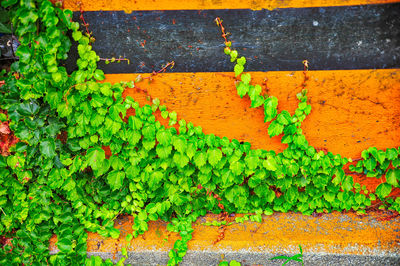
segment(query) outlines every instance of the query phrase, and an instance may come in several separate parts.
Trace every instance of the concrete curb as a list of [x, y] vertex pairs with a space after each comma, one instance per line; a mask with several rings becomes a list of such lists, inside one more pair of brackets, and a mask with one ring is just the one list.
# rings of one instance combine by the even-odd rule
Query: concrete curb
[[[293, 255], [299, 253], [299, 244], [303, 248], [305, 265], [400, 265], [400, 216], [394, 217], [392, 213], [381, 211], [379, 212], [369, 212], [368, 215], [359, 216], [354, 213], [338, 213], [324, 214], [318, 217], [306, 216], [296, 213], [276, 213], [270, 216], [264, 216], [262, 223], [249, 222], [235, 223], [227, 227], [209, 226], [203, 225], [207, 221], [217, 220], [218, 216], [210, 214], [198, 219], [194, 225], [193, 239], [187, 244], [189, 249], [181, 265], [216, 265], [222, 260], [236, 260], [241, 262], [245, 265], [281, 265], [282, 262], [269, 260], [272, 256], [283, 255]], [[124, 247], [128, 247], [128, 258], [125, 262], [134, 265], [165, 265], [168, 260], [168, 253], [179, 236], [166, 230], [167, 223], [160, 221], [149, 222], [149, 229], [146, 233], [131, 241], [128, 246], [126, 235], [132, 232], [133, 217], [125, 216], [116, 220], [115, 225], [121, 232], [120, 239], [105, 238], [93, 233], [89, 233], [88, 240], [88, 256], [94, 255], [118, 261], [121, 256], [120, 250]], [[50, 247], [51, 252], [58, 252], [55, 243], [57, 238], [53, 238]], [[221, 233], [225, 234], [221, 241], [216, 242]]]
[[[273, 254], [254, 252], [246, 250], [235, 252], [219, 250], [214, 252], [210, 251], [188, 251], [180, 265], [218, 265], [220, 261], [224, 260], [227, 261], [235, 260], [240, 262], [244, 265], [276, 265], [281, 265], [285, 260], [268, 260], [271, 258], [278, 255], [295, 255], [293, 254]], [[372, 256], [350, 255], [315, 254], [314, 254], [304, 254], [303, 259], [305, 265], [330, 265], [334, 266], [353, 265], [400, 265], [400, 258], [398, 255], [390, 256]], [[124, 262], [134, 265], [152, 266], [161, 265], [166, 265], [169, 259], [168, 252], [156, 251], [149, 251], [145, 252], [128, 252], [128, 259]], [[99, 256], [105, 259], [114, 257], [114, 253], [92, 252], [87, 255], [90, 256]], [[112, 261], [116, 262], [122, 257], [119, 252]], [[285, 265], [302, 265], [298, 262], [290, 262]]]

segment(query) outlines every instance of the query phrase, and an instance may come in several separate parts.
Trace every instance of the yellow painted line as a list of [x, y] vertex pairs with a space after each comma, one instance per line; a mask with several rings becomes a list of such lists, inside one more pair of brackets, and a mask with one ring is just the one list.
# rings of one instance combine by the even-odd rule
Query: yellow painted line
[[[218, 227], [205, 226], [203, 222], [217, 220], [217, 215], [209, 215], [198, 219], [194, 226], [193, 238], [188, 244], [189, 250], [202, 251], [232, 251], [249, 250], [253, 252], [280, 253], [284, 251], [292, 253], [298, 253], [298, 245], [302, 246], [305, 254], [310, 253], [352, 255], [384, 255], [397, 254], [400, 250], [399, 244], [400, 232], [400, 221], [398, 217], [388, 221], [378, 220], [389, 216], [386, 212], [372, 212], [365, 216], [358, 216], [353, 213], [343, 214], [339, 213], [325, 214], [320, 217], [307, 216], [293, 213], [276, 213], [270, 216], [265, 216], [262, 223], [246, 222], [227, 226], [222, 240], [215, 244], [221, 231]], [[173, 248], [173, 244], [178, 238], [178, 234], [166, 231], [166, 223], [161, 221], [149, 222], [149, 230], [137, 238], [132, 240], [131, 245], [128, 250], [137, 252], [146, 251], [168, 251]], [[121, 250], [121, 248], [127, 245], [126, 235], [132, 232], [133, 217], [126, 216], [116, 220], [115, 227], [122, 231], [119, 239], [105, 238], [90, 232], [87, 242], [88, 246], [88, 252], [100, 252], [113, 253]], [[54, 236], [51, 241], [50, 250], [54, 252], [56, 239]]]
[[64, 0], [64, 7], [78, 12], [80, 9], [80, 2], [84, 11], [105, 11], [122, 10], [128, 13], [132, 11], [159, 10], [189, 10], [212, 9], [251, 9], [256, 10], [265, 9], [272, 10], [278, 8], [293, 8], [316, 7], [342, 6], [376, 4], [393, 3], [398, 2], [398, 0], [321, 0], [252, 0], [241, 0], [237, 1], [229, 0], [221, 0], [217, 1], [213, 0], [192, 0], [188, 1], [176, 0], [98, 0], [94, 1], [90, 0], [83, 0], [79, 1], [73, 0]]

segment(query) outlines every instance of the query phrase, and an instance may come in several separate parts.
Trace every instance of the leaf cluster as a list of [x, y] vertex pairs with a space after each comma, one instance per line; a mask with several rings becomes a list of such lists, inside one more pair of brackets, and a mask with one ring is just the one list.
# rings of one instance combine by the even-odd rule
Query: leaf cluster
[[[86, 260], [86, 247], [87, 232], [95, 232], [105, 237], [120, 238], [122, 233], [113, 226], [115, 218], [125, 213], [134, 216], [133, 233], [126, 236], [129, 241], [148, 230], [148, 222], [160, 219], [169, 222], [167, 229], [180, 235], [169, 255], [169, 265], [175, 265], [181, 262], [193, 233], [192, 225], [195, 220], [208, 212], [249, 213], [236, 221], [252, 220], [261, 223], [263, 214], [293, 211], [306, 214], [353, 210], [363, 213], [376, 197], [354, 182], [352, 176], [345, 173], [344, 167], [350, 160], [339, 155], [318, 151], [308, 143], [301, 129], [301, 123], [311, 111], [306, 89], [298, 94], [298, 107], [294, 114], [278, 109], [278, 98], [262, 93], [261, 86], [252, 84], [250, 73], [243, 74], [246, 59], [227, 46], [225, 50], [235, 64], [236, 86], [239, 97], [250, 97], [252, 108], [263, 108], [270, 138], [280, 136], [282, 141], [289, 146], [281, 153], [253, 148], [248, 143], [204, 133], [202, 128], [177, 117], [177, 112], [170, 111], [156, 99], [142, 106], [131, 97], [123, 97], [124, 89], [136, 86], [134, 81], [111, 84], [104, 81], [106, 75], [96, 66], [100, 58], [92, 48], [90, 38], [82, 33], [80, 24], [72, 21], [72, 11], [55, 8], [49, 1], [23, 0], [2, 1], [2, 7], [7, 8], [21, 44], [17, 51], [19, 61], [14, 63], [0, 94], [0, 108], [7, 110], [7, 118], [11, 128], [20, 141], [11, 151], [11, 156], [0, 158], [0, 206], [2, 214], [0, 221], [0, 234], [12, 238], [11, 244], [0, 248], [0, 262], [18, 264], [47, 264], [64, 265], [77, 264], [100, 265], [104, 261], [95, 257]], [[399, 174], [398, 149], [380, 151], [372, 149], [362, 153], [364, 160], [354, 169], [379, 174], [386, 173], [387, 183], [377, 188], [376, 194], [392, 209], [399, 210], [400, 201], [386, 198], [390, 192], [387, 186], [398, 186]], [[76, 70], [68, 74], [60, 61], [66, 59], [71, 45], [69, 34], [76, 43], [79, 56]], [[47, 247], [52, 233], [57, 236], [58, 254], [50, 254]], [[162, 125], [154, 115], [159, 112], [169, 126]], [[127, 249], [123, 249], [123, 257], [127, 258]]]

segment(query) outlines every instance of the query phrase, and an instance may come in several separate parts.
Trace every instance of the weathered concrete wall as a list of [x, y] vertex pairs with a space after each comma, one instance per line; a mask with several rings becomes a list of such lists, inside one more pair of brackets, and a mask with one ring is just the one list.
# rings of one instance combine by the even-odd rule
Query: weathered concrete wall
[[[400, 3], [396, 4], [329, 7], [295, 8], [256, 11], [247, 9], [143, 11], [135, 11], [128, 14], [122, 11], [93, 11], [84, 13], [85, 21], [90, 25], [96, 39], [93, 47], [100, 56], [108, 58], [121, 55], [131, 60], [131, 64], [106, 64], [102, 62], [98, 65], [107, 73], [136, 73], [151, 72], [167, 62], [173, 60], [177, 63], [171, 72], [197, 72], [232, 71], [232, 64], [229, 59], [222, 51], [224, 45], [214, 21], [219, 16], [230, 34], [229, 39], [233, 42], [232, 46], [247, 59], [246, 71], [287, 71], [302, 70], [301, 60], [308, 59], [312, 70], [318, 70], [396, 68], [400, 68]], [[71, 71], [77, 58], [76, 48], [75, 53], [71, 53], [67, 65]], [[80, 12], [75, 12], [74, 18], [79, 20]]]
[[[175, 60], [176, 68], [169, 73], [156, 75], [151, 83], [143, 82], [136, 84], [140, 89], [129, 89], [123, 94], [132, 96], [141, 103], [146, 103], [145, 89], [151, 97], [156, 97], [171, 110], [175, 110], [181, 118], [201, 126], [204, 132], [250, 142], [252, 147], [281, 151], [285, 148], [279, 137], [269, 138], [267, 134], [268, 124], [264, 124], [262, 110], [251, 109], [249, 100], [239, 98], [236, 94], [233, 74], [225, 71], [231, 71], [229, 61], [223, 54], [218, 30], [212, 19], [218, 15], [225, 21], [239, 52], [249, 56], [249, 65], [254, 82], [262, 84], [264, 91], [279, 98], [279, 108], [293, 112], [297, 104], [296, 95], [304, 81], [301, 60], [309, 59], [311, 69], [319, 69], [307, 73], [308, 79], [305, 84], [309, 91], [309, 97], [313, 110], [301, 126], [311, 146], [354, 158], [359, 157], [361, 151], [371, 146], [381, 149], [400, 146], [400, 119], [399, 12], [398, 1], [370, 0], [319, 1], [303, 0], [273, 1], [181, 0], [91, 1], [84, 0], [82, 10], [95, 12], [84, 14], [97, 41], [94, 47], [102, 57], [124, 56], [132, 60], [131, 64], [109, 64], [105, 69], [107, 81], [115, 82], [135, 79], [138, 72], [157, 70], [168, 61]], [[278, 254], [296, 254], [301, 243], [305, 256], [305, 263], [309, 265], [400, 265], [400, 217], [390, 219], [391, 213], [370, 212], [365, 216], [337, 213], [314, 217], [295, 214], [275, 214], [264, 218], [263, 224], [246, 223], [227, 226], [223, 240], [214, 244], [222, 229], [200, 225], [206, 219], [216, 219], [211, 215], [197, 221], [184, 265], [216, 265], [223, 254], [227, 260], [234, 259], [250, 264], [269, 264], [268, 258]], [[149, 231], [132, 241], [128, 262], [141, 265], [167, 263], [168, 253], [178, 235], [166, 232], [164, 222], [151, 222]], [[122, 231], [120, 240], [104, 239], [95, 234], [89, 234], [88, 253], [118, 259], [127, 233], [131, 232], [132, 217], [125, 217], [115, 222]], [[367, 186], [368, 190], [373, 191], [380, 180], [363, 176], [355, 176], [355, 181]], [[222, 9], [236, 9], [232, 11], [226, 10], [220, 14], [244, 14], [245, 20], [239, 20], [229, 16], [225, 18], [217, 12]], [[277, 31], [267, 31], [280, 23], [285, 24], [286, 36]], [[76, 1], [65, 0], [64, 7], [79, 11]], [[169, 34], [174, 34], [176, 43], [165, 43]], [[288, 42], [286, 46], [262, 43], [272, 41]], [[268, 18], [269, 14], [272, 20], [258, 23], [257, 16]], [[191, 14], [197, 14], [193, 24], [189, 24]], [[251, 11], [252, 10], [281, 8], [274, 11]], [[273, 69], [290, 71], [260, 72]], [[164, 24], [166, 28], [165, 33], [159, 33]], [[115, 11], [137, 11], [130, 14]], [[205, 45], [198, 42], [203, 35]], [[169, 13], [153, 10], [174, 10]], [[250, 49], [253, 41], [257, 49]], [[153, 25], [159, 31], [151, 32]], [[262, 50], [269, 45], [274, 49]], [[192, 10], [179, 13], [175, 10]], [[280, 15], [286, 13], [287, 21]], [[51, 248], [55, 252], [54, 239]], [[187, 35], [197, 29], [203, 30]]]

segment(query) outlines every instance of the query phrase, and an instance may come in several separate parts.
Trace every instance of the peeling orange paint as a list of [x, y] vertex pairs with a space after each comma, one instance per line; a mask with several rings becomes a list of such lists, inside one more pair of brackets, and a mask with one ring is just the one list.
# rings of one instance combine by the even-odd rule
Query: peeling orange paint
[[[302, 129], [310, 145], [347, 157], [358, 158], [362, 150], [372, 146], [382, 149], [400, 146], [400, 69], [389, 69], [387, 70], [349, 70], [327, 71], [309, 71], [306, 86], [312, 111], [303, 123]], [[249, 142], [253, 147], [281, 152], [287, 147], [280, 142], [280, 137], [270, 138], [267, 134], [268, 123], [264, 123], [264, 116], [262, 107], [256, 109], [250, 108], [250, 100], [246, 97], [242, 100], [236, 93], [234, 73], [165, 73], [154, 76], [151, 83], [146, 80], [136, 84], [141, 90], [146, 90], [151, 97], [160, 99], [170, 110], [178, 112], [178, 118], [202, 127], [205, 133]], [[302, 88], [303, 72], [250, 72], [255, 83], [262, 84], [263, 92], [278, 97], [280, 111], [284, 109], [293, 114], [298, 102], [296, 95]], [[377, 185], [381, 183], [380, 179], [361, 176], [354, 176], [355, 181], [367, 186], [367, 190], [374, 191]], [[113, 82], [135, 80], [138, 74], [106, 74], [106, 81]], [[145, 95], [134, 88], [125, 91], [124, 96], [131, 96], [142, 104], [148, 103]], [[163, 122], [159, 113], [156, 118]], [[142, 74], [144, 78], [149, 74]]]
[[[400, 69], [378, 70], [309, 71], [306, 85], [313, 110], [304, 122], [302, 128], [310, 144], [344, 156], [359, 157], [362, 150], [372, 146], [382, 149], [400, 146]], [[215, 220], [218, 216], [210, 215], [199, 219], [194, 227], [193, 239], [188, 244], [190, 250], [209, 250], [238, 251], [244, 249], [250, 249], [255, 252], [286, 253], [297, 253], [300, 243], [305, 253], [318, 253], [360, 255], [395, 254], [400, 252], [400, 217], [387, 221], [379, 221], [381, 217], [390, 216], [390, 213], [378, 212], [370, 212], [365, 216], [358, 216], [353, 213], [334, 213], [316, 217], [290, 213], [285, 214], [279, 213], [264, 217], [262, 224], [247, 222], [243, 224], [235, 224], [227, 227], [224, 239], [213, 245], [220, 232], [218, 228], [201, 225], [207, 220]], [[267, 124], [263, 124], [263, 108], [252, 109], [248, 98], [242, 99], [236, 94], [234, 73], [163, 73], [153, 77], [150, 83], [148, 79], [135, 84], [141, 90], [146, 90], [149, 96], [157, 98], [171, 110], [175, 110], [179, 117], [203, 127], [204, 133], [211, 133], [252, 143], [253, 148], [274, 149], [281, 152], [285, 147], [277, 136], [271, 139], [267, 135]], [[263, 92], [276, 96], [279, 100], [279, 110], [285, 109], [293, 113], [298, 102], [295, 95], [300, 90], [303, 79], [303, 72], [250, 72], [255, 83], [262, 84]], [[160, 221], [150, 222], [149, 231], [132, 241], [129, 250], [142, 251], [169, 251], [179, 236], [166, 230], [166, 223]], [[89, 233], [88, 241], [88, 252], [101, 252], [114, 253], [119, 251], [126, 245], [125, 235], [132, 232], [133, 217], [125, 216], [115, 221], [115, 226], [121, 229], [121, 237], [117, 239], [106, 239], [94, 233]], [[148, 103], [148, 96], [134, 88], [125, 90], [124, 96], [131, 96], [142, 104]], [[114, 74], [106, 76], [106, 81], [113, 82], [135, 80], [138, 74]], [[354, 180], [360, 182], [372, 192], [381, 181], [374, 178], [359, 177]], [[50, 249], [56, 251], [56, 238], [52, 237]], [[151, 74], [141, 74], [146, 78]]]
[[399, 1], [393, 0], [317, 0], [245, 0], [236, 1], [228, 0], [221, 0], [217, 1], [213, 0], [193, 0], [189, 1], [173, 0], [154, 0], [150, 1], [146, 0], [99, 0], [95, 1], [85, 0], [64, 0], [64, 7], [76, 11], [80, 11], [79, 2], [81, 2], [84, 11], [97, 11], [101, 10], [105, 11], [118, 10], [122, 10], [128, 13], [132, 11], [149, 10], [187, 10], [210, 9], [251, 9], [256, 10], [265, 9], [272, 10], [278, 8], [291, 8], [314, 7], [341, 6], [374, 4], [393, 3]]
[[[311, 146], [327, 149], [333, 153], [355, 158], [360, 156], [361, 151], [371, 146], [381, 149], [400, 146], [400, 77], [400, 69], [389, 69], [387, 70], [350, 70], [328, 71], [309, 71], [306, 86], [312, 109], [311, 114], [307, 117], [302, 126], [305, 135]], [[172, 111], [176, 111], [179, 117], [191, 122], [196, 126], [201, 126], [206, 134], [212, 133], [221, 137], [226, 136], [231, 139], [250, 142], [253, 148], [272, 149], [281, 152], [287, 146], [280, 143], [280, 137], [270, 138], [267, 134], [268, 123], [264, 124], [262, 107], [254, 109], [250, 107], [250, 100], [246, 97], [242, 99], [237, 95], [235, 86], [233, 73], [167, 73], [156, 75], [150, 84], [147, 80], [135, 84], [141, 89], [146, 90], [151, 97], [158, 98]], [[277, 97], [279, 101], [279, 110], [287, 110], [293, 114], [298, 102], [296, 94], [301, 91], [301, 84], [303, 80], [303, 72], [250, 72], [255, 83], [262, 84], [263, 92]], [[137, 74], [111, 74], [106, 76], [106, 81], [113, 82], [136, 80]], [[147, 103], [145, 95], [134, 89], [125, 90], [124, 95], [131, 96], [142, 104]], [[143, 77], [149, 76], [143, 73]]]
[[[210, 250], [237, 251], [250, 248], [252, 252], [261, 252], [278, 253], [288, 248], [288, 252], [297, 253], [299, 244], [303, 247], [304, 253], [323, 253], [348, 255], [386, 255], [400, 252], [400, 217], [387, 221], [379, 221], [379, 218], [389, 214], [384, 212], [372, 212], [365, 216], [358, 216], [353, 213], [342, 214], [336, 212], [331, 214], [326, 214], [319, 217], [307, 216], [294, 213], [276, 213], [270, 216], [265, 216], [262, 223], [246, 222], [227, 226], [224, 239], [213, 245], [219, 234], [218, 227], [204, 225], [205, 221], [217, 220], [217, 215], [210, 214], [197, 220], [194, 226], [193, 238], [188, 244], [189, 250]], [[161, 221], [149, 222], [149, 230], [137, 238], [132, 240], [131, 245], [127, 250], [136, 251], [170, 251], [178, 237], [178, 233], [172, 233], [166, 230], [166, 223]], [[116, 220], [115, 227], [121, 230], [120, 239], [105, 238], [93, 233], [89, 233], [88, 242], [88, 252], [105, 252], [112, 253], [127, 245], [126, 235], [132, 232], [133, 217], [125, 216]], [[51, 241], [50, 250], [56, 251], [56, 239], [54, 236]]]

